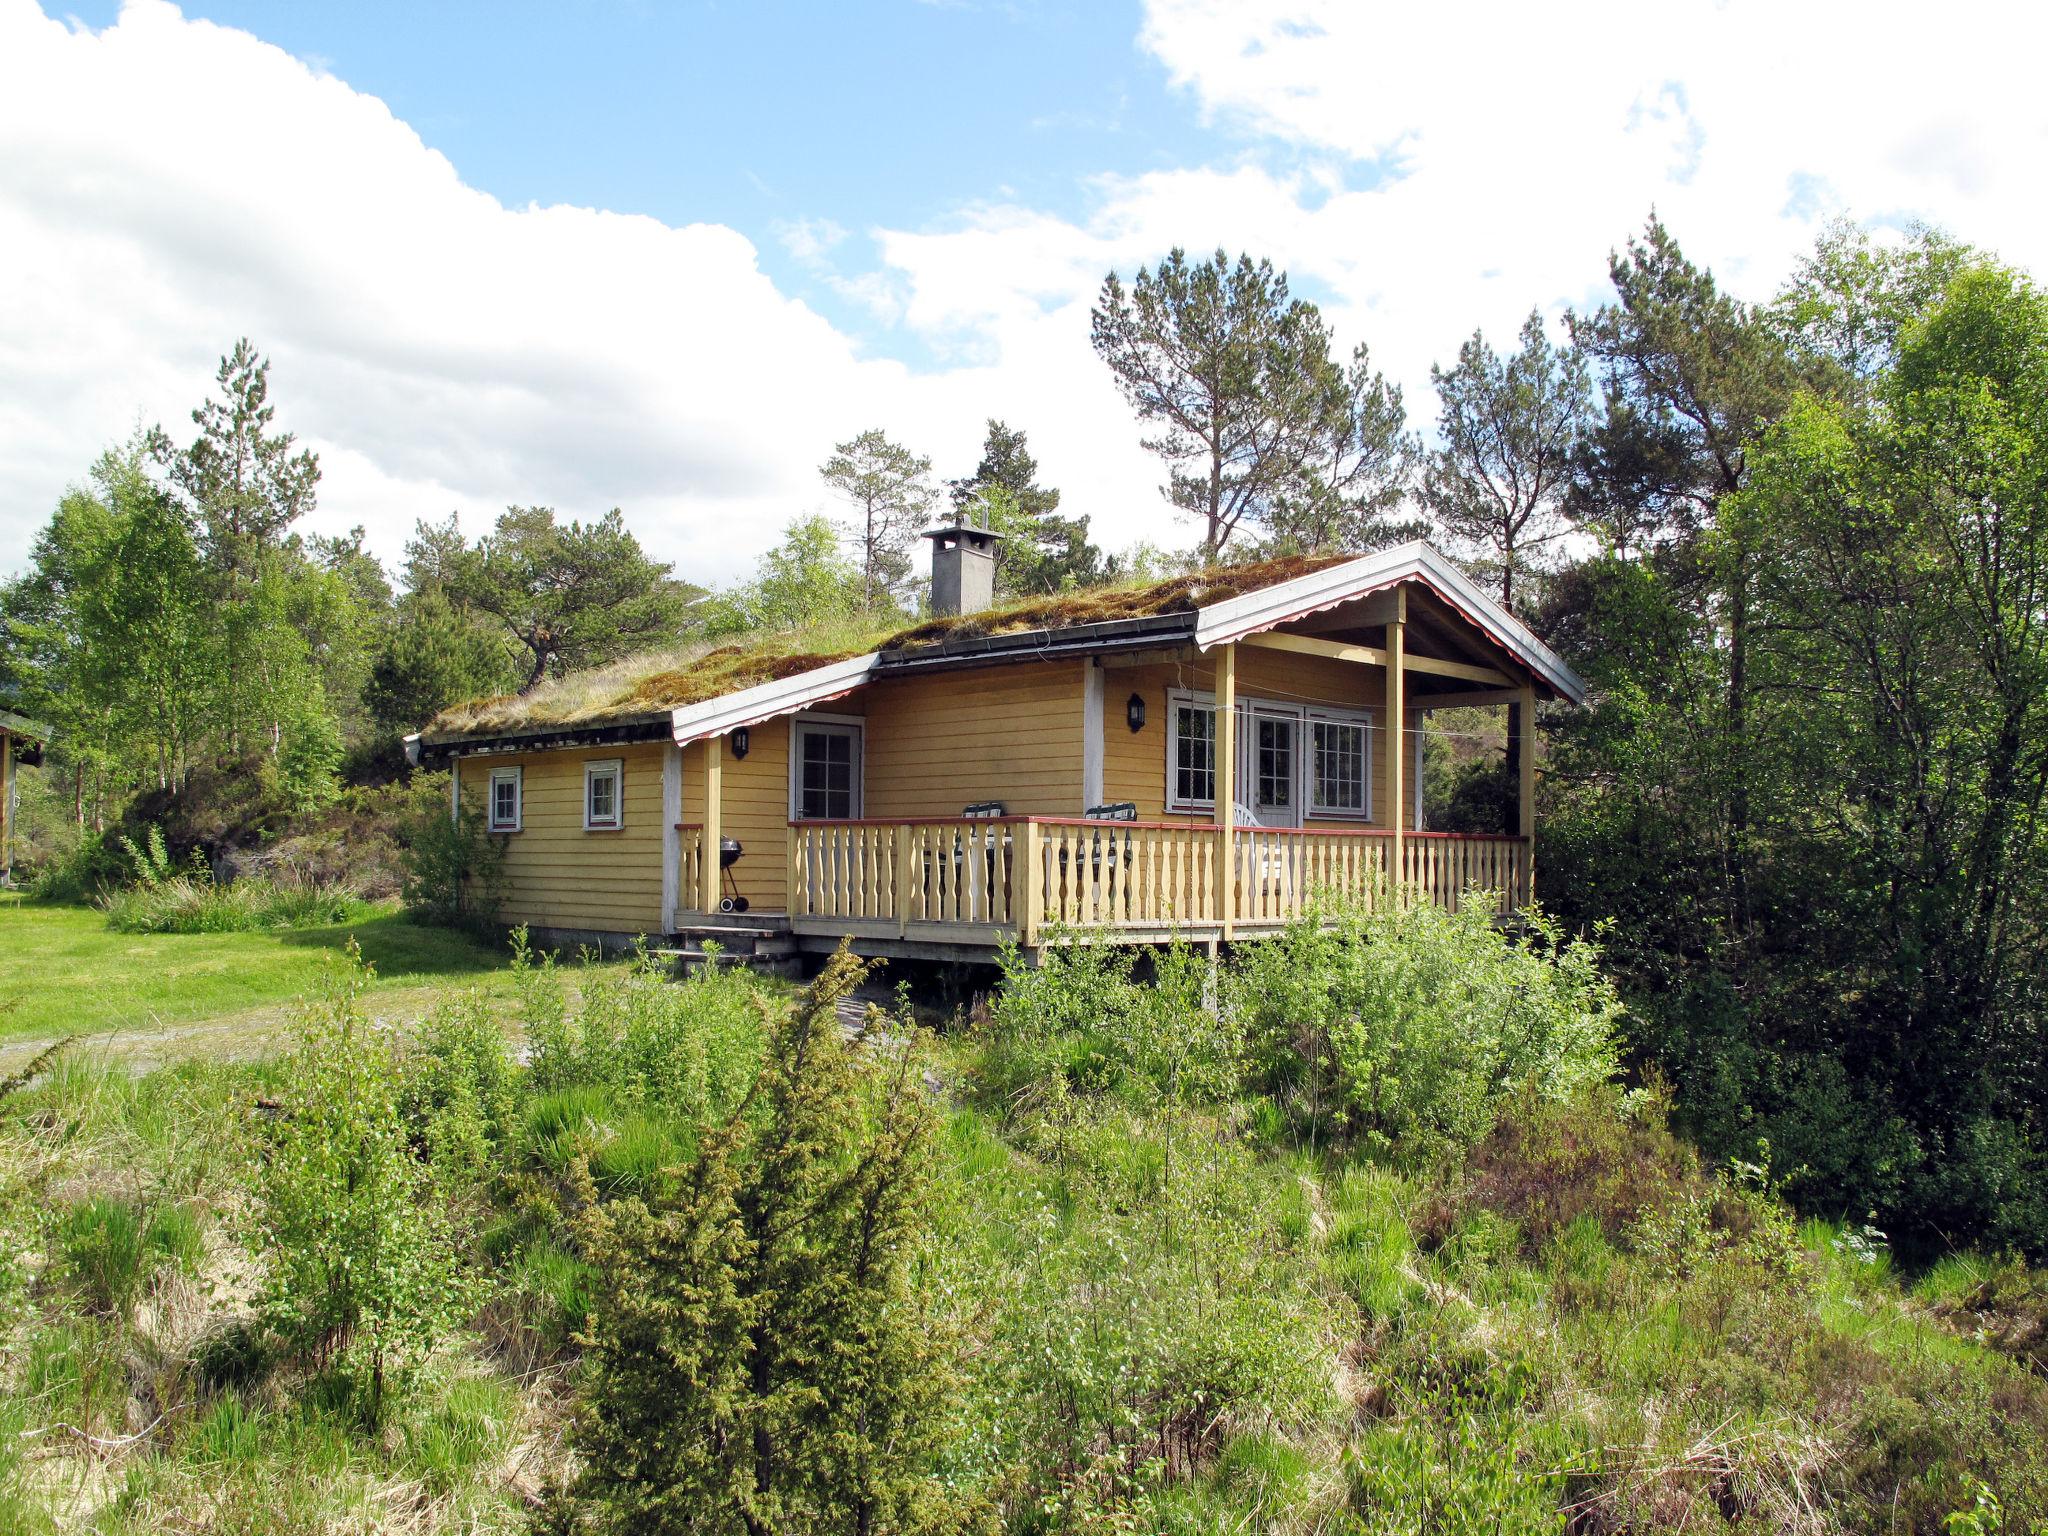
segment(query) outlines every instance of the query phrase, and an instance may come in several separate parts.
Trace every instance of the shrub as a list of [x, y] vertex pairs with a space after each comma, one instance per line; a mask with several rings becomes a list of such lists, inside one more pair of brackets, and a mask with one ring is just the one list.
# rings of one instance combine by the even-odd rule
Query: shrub
[[481, 1178], [495, 1165], [518, 1125], [522, 1087], [501, 1026], [491, 1017], [489, 1005], [481, 994], [475, 993], [439, 1005], [425, 1022], [406, 1065], [402, 1096], [405, 1116], [429, 1149], [436, 1169], [446, 1177]]
[[654, 1533], [755, 1528], [824, 1532], [919, 1531], [958, 1527], [956, 1499], [932, 1474], [947, 1379], [925, 1296], [910, 1284], [910, 1257], [921, 1239], [933, 1120], [911, 1052], [869, 1067], [841, 1037], [835, 1010], [864, 969], [842, 950], [793, 1011], [773, 1027], [758, 1089], [760, 1114], [740, 1112], [723, 1121], [674, 1193], [594, 1208], [583, 1226], [600, 1293], [588, 1364], [591, 1387], [575, 1438], [582, 1470], [556, 1521], [567, 1528], [581, 1510], [595, 1529]]
[[1375, 1148], [1420, 1158], [1479, 1140], [1508, 1096], [1524, 1090], [1555, 1100], [1612, 1077], [1617, 1068], [1613, 1035], [1622, 1007], [1590, 944], [1567, 942], [1537, 913], [1521, 936], [1502, 931], [1487, 903], [1472, 900], [1454, 914], [1428, 904], [1376, 910], [1352, 903], [1311, 912], [1273, 941], [1241, 946], [1226, 974], [1226, 1005], [1246, 1028], [1258, 1080], [1291, 1107], [1313, 1135], [1329, 1128], [1348, 1132]]
[[1550, 1100], [1527, 1088], [1513, 1098], [1488, 1135], [1458, 1161], [1466, 1193], [1474, 1200], [1516, 1222], [1528, 1253], [1538, 1253], [1559, 1233], [1581, 1220], [1590, 1220], [1609, 1241], [1619, 1240], [1645, 1208], [1668, 1203], [1683, 1193], [1698, 1193], [1705, 1185], [1696, 1154], [1668, 1131], [1661, 1095], [1626, 1095], [1612, 1084], [1593, 1084], [1566, 1101]]
[[676, 983], [644, 951], [628, 966], [586, 974], [573, 1011], [559, 970], [550, 959], [534, 959], [523, 929], [514, 934], [514, 971], [523, 1000], [534, 1088], [544, 1094], [582, 1088], [600, 1089], [617, 1108], [644, 1111], [684, 1123], [722, 1117], [739, 1102], [755, 1079], [761, 1059], [763, 998], [757, 978], [736, 969], [705, 967]]
[[1002, 985], [989, 1020], [980, 1071], [983, 1088], [1009, 1110], [1045, 1106], [1066, 1091], [1115, 1095], [1135, 1105], [1208, 1103], [1231, 1098], [1241, 1087], [1244, 1045], [1233, 1015], [1220, 1014], [1210, 1003], [1211, 971], [1205, 958], [1182, 943], [1152, 957], [1151, 979], [1137, 977], [1137, 952], [1117, 946], [1056, 942], [1044, 950], [1037, 965], [1028, 965], [1013, 943], [1001, 953]]
[[471, 1309], [474, 1287], [456, 1255], [454, 1237], [428, 1165], [415, 1156], [401, 1105], [401, 1066], [391, 1043], [370, 1036], [358, 1000], [369, 973], [352, 941], [346, 963], [330, 976], [325, 998], [306, 1010], [285, 1074], [284, 1106], [272, 1125], [255, 1175], [260, 1204], [257, 1250], [266, 1265], [263, 1314], [293, 1348], [352, 1387], [372, 1423], [382, 1418], [388, 1388], [400, 1383], [448, 1327]]
[[442, 806], [421, 810], [401, 835], [401, 901], [414, 922], [482, 931], [493, 926], [502, 895], [503, 840], [490, 835], [478, 798], [466, 795], [458, 812], [452, 815]]

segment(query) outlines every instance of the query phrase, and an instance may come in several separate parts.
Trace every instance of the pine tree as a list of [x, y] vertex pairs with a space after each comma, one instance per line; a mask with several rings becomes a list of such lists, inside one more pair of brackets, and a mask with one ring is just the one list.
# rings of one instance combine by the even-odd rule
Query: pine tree
[[1574, 349], [1552, 346], [1539, 313], [1532, 312], [1520, 330], [1520, 350], [1503, 360], [1478, 331], [1461, 347], [1455, 367], [1431, 369], [1440, 401], [1441, 449], [1432, 457], [1425, 475], [1425, 499], [1444, 530], [1471, 552], [1478, 567], [1496, 580], [1503, 607], [1515, 608], [1517, 587], [1545, 567], [1550, 548], [1568, 529], [1563, 512], [1576, 460], [1593, 411], [1587, 363]]
[[889, 440], [880, 429], [870, 429], [835, 447], [833, 455], [819, 468], [822, 479], [849, 505], [845, 528], [862, 576], [864, 610], [875, 613], [895, 603], [912, 574], [912, 543], [932, 514], [940, 495], [930, 480], [931, 460]]
[[989, 418], [982, 459], [971, 477], [948, 482], [955, 514], [969, 522], [1005, 534], [996, 556], [995, 589], [999, 596], [1040, 595], [1101, 582], [1107, 573], [1103, 552], [1088, 540], [1089, 518], [1059, 516], [1060, 491], [1037, 484], [1038, 463], [1027, 447], [1026, 434], [995, 418]]

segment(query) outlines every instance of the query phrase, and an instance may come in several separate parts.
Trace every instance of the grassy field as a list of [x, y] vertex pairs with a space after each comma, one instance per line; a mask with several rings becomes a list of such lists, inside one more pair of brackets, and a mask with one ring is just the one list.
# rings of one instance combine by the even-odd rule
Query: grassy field
[[[931, 1033], [900, 1017], [849, 1047], [881, 1081], [909, 1065], [933, 1112], [903, 1303], [938, 1346], [945, 1383], [930, 1473], [984, 1532], [1028, 1536], [1501, 1536], [1733, 1530], [1763, 1536], [2035, 1536], [2048, 1531], [2048, 1274], [1967, 1254], [1901, 1275], [1878, 1232], [1797, 1219], [1755, 1167], [1708, 1168], [1665, 1128], [1660, 1100], [1598, 1084], [1559, 1098], [1500, 1093], [1468, 1136], [1332, 1137], [1298, 1090], [1266, 1075], [1224, 1017], [1201, 1013], [1198, 960], [1138, 984], [1084, 953], [1016, 977], [983, 1018]], [[184, 1024], [126, 1024], [163, 1068], [78, 1048], [0, 1098], [0, 1533], [405, 1533], [474, 1536], [530, 1531], [533, 1501], [573, 1465], [565, 1433], [577, 1404], [598, 1401], [587, 1330], [615, 1302], [584, 1217], [638, 1198], [674, 1199], [708, 1132], [743, 1118], [790, 991], [730, 972], [674, 983], [651, 968], [496, 969], [493, 955], [381, 919], [360, 926], [397, 972], [330, 1016], [426, 1023], [369, 1038], [356, 1119], [327, 1119], [341, 1034], [295, 1035], [275, 990], [345, 938], [130, 939], [91, 926], [94, 913], [18, 907], [0, 913], [47, 989], [122, 955], [135, 986], [192, 943], [268, 976], [268, 1002], [225, 993], [209, 1019], [181, 982]], [[330, 1340], [301, 1330], [287, 1258], [328, 1231], [281, 1222], [272, 1171], [297, 1167], [322, 1122], [412, 1170], [401, 1206], [462, 1301], [418, 1340], [374, 1417]], [[274, 1018], [275, 1048], [173, 1050], [162, 1041], [258, 1016]], [[1218, 983], [1238, 1019], [1266, 969]], [[802, 1005], [839, 1017], [822, 988]]]
[[463, 935], [408, 923], [394, 905], [381, 905], [363, 921], [289, 932], [170, 935], [116, 933], [97, 909], [25, 901], [17, 896], [0, 896], [0, 1066], [46, 1041], [67, 1037], [135, 1037], [132, 1043], [165, 1050], [196, 1034], [212, 1040], [265, 1036], [285, 1020], [292, 1000], [313, 991], [324, 966], [354, 938], [377, 973], [371, 1006], [415, 1016], [435, 994], [491, 980], [504, 963], [501, 952]]

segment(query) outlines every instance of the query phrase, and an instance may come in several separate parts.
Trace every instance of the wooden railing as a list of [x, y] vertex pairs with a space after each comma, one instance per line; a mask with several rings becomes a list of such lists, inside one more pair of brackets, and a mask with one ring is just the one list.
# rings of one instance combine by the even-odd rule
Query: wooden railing
[[1396, 879], [1394, 837], [1388, 830], [1356, 828], [1236, 829], [1228, 859], [1214, 827], [1191, 822], [1113, 822], [1064, 818], [1014, 817], [990, 820], [816, 821], [792, 823], [790, 830], [790, 916], [846, 924], [848, 932], [965, 937], [965, 930], [1015, 932], [1029, 944], [1050, 928], [1165, 933], [1230, 925], [1256, 930], [1296, 920], [1319, 895], [1382, 903], [1395, 891], [1454, 910], [1469, 891], [1493, 892], [1505, 911], [1525, 904], [1529, 897], [1530, 845], [1522, 838], [1440, 833], [1404, 833]]
[[677, 898], [678, 911], [697, 912], [702, 908], [704, 841], [703, 827], [699, 824], [680, 823], [673, 829], [679, 843], [679, 868]]
[[813, 821], [792, 823], [790, 837], [790, 915], [794, 918], [835, 918], [878, 929], [894, 924], [899, 934], [934, 925], [1006, 928], [1013, 924], [1018, 906], [1017, 821], [964, 819], [863, 821]]

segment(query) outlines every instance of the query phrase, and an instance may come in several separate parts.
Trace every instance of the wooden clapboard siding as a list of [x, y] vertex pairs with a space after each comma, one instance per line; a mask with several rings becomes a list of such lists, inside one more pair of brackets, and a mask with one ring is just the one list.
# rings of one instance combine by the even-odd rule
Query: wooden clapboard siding
[[[1216, 681], [1215, 657], [1188, 648], [1185, 661], [1107, 668], [1103, 690], [1104, 728], [1104, 798], [1108, 801], [1134, 801], [1142, 820], [1170, 819], [1166, 804], [1167, 742], [1172, 723], [1168, 695], [1174, 689], [1214, 694]], [[1379, 667], [1246, 646], [1238, 650], [1236, 687], [1239, 699], [1264, 699], [1287, 704], [1371, 710], [1374, 716], [1371, 742], [1374, 820], [1307, 817], [1306, 825], [1387, 827], [1390, 814], [1384, 671]], [[1146, 724], [1141, 732], [1131, 733], [1126, 722], [1127, 701], [1134, 691], [1146, 700]], [[1193, 816], [1180, 813], [1171, 817], [1202, 823], [1211, 819], [1209, 812]], [[1412, 800], [1402, 807], [1402, 826], [1412, 826]], [[1305, 733], [1301, 750], [1311, 750]]]
[[[787, 908], [788, 721], [774, 720], [750, 727], [749, 753], [743, 760], [733, 757], [728, 739], [718, 743], [723, 752], [720, 833], [743, 844], [743, 857], [733, 870], [733, 885], [756, 912], [781, 912]], [[693, 743], [683, 751], [683, 820], [701, 824], [706, 820], [704, 799], [706, 743]]]
[[[492, 768], [514, 766], [522, 768], [522, 831], [499, 837], [505, 849], [501, 919], [506, 923], [636, 934], [661, 935], [667, 926], [661, 907], [664, 830], [662, 823], [662, 743], [488, 756], [462, 762], [463, 786], [481, 806]], [[622, 829], [612, 832], [583, 831], [584, 764], [615, 759], [623, 762]]]
[[866, 690], [865, 813], [870, 818], [954, 817], [969, 803], [1000, 800], [1010, 814], [1075, 816], [1083, 807], [1083, 663], [1070, 660], [1026, 663], [878, 682]]

